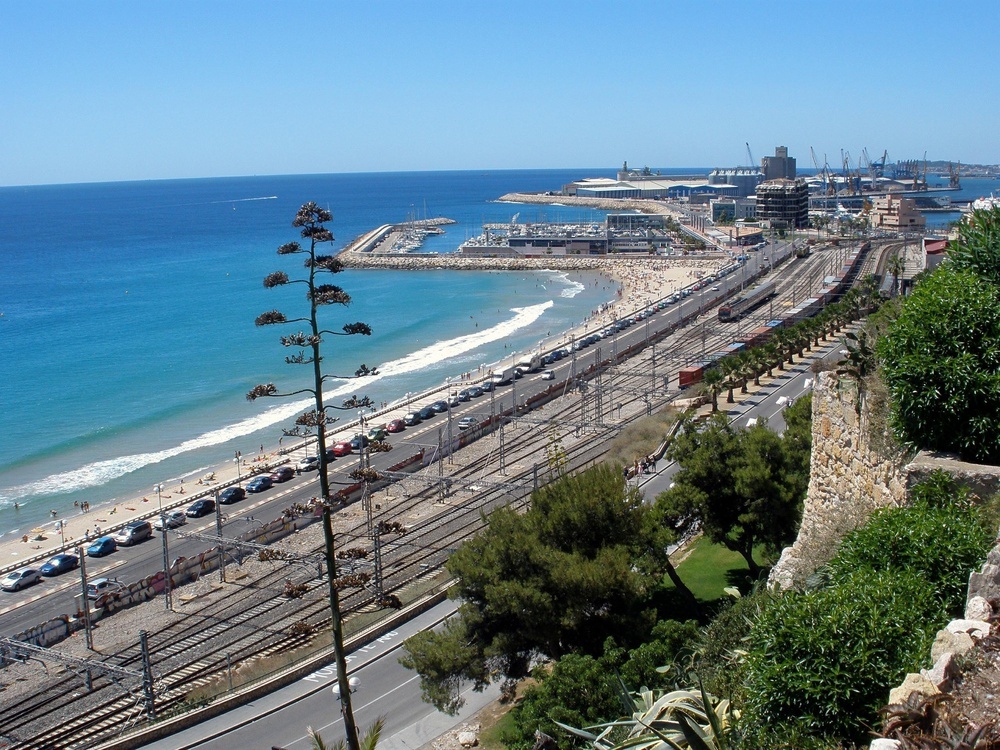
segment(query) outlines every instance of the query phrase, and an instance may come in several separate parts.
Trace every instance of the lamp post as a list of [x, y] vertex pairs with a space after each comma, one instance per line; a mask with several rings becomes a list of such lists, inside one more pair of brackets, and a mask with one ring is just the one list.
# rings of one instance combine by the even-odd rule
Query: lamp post
[[163, 511], [161, 495], [163, 489], [163, 485], [158, 483], [153, 488], [157, 495], [162, 538], [162, 547], [164, 578], [164, 594], [165, 608], [172, 611], [172, 601], [171, 582], [169, 566], [168, 535], [168, 529], [166, 519]]
[[241, 486], [240, 460], [240, 456], [236, 456], [234, 459], [234, 463], [236, 468], [237, 476], [237, 486]]

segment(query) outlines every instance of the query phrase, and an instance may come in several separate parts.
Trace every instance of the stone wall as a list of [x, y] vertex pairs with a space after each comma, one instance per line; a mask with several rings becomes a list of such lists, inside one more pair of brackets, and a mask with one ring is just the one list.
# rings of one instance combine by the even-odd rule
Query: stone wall
[[831, 372], [818, 373], [813, 392], [812, 415], [812, 452], [809, 485], [799, 534], [794, 544], [784, 550], [769, 579], [771, 585], [783, 589], [801, 586], [810, 575], [832, 558], [841, 539], [866, 521], [877, 509], [905, 504], [907, 484], [903, 456], [884, 456], [872, 449], [863, 429], [857, 410], [857, 391], [853, 381]]
[[909, 463], [903, 454], [888, 455], [873, 448], [863, 422], [867, 415], [859, 417], [857, 409], [857, 389], [852, 379], [839, 377], [835, 372], [819, 373], [813, 390], [812, 431], [812, 450], [809, 487], [804, 505], [802, 523], [795, 543], [784, 550], [769, 579], [770, 585], [782, 589], [799, 587], [815, 571], [833, 557], [841, 539], [866, 521], [877, 509], [906, 504], [909, 488], [924, 480], [935, 470], [943, 470], [983, 499], [1000, 492], [1000, 467], [967, 463], [947, 454], [920, 452]]

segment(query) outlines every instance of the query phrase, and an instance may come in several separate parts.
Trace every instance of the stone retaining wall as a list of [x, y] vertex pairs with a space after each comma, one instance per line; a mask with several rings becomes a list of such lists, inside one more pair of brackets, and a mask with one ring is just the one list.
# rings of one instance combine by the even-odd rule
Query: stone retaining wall
[[853, 382], [830, 372], [818, 373], [813, 391], [812, 412], [812, 449], [809, 485], [799, 534], [794, 544], [784, 550], [769, 579], [770, 585], [783, 589], [799, 587], [814, 572], [833, 557], [841, 539], [866, 521], [877, 509], [905, 504], [907, 483], [903, 456], [884, 456], [872, 450], [862, 428], [857, 409], [857, 392]]
[[794, 545], [785, 549], [770, 575], [769, 584], [780, 589], [799, 587], [814, 572], [833, 557], [841, 539], [864, 523], [877, 509], [907, 504], [909, 488], [926, 479], [935, 470], [943, 470], [982, 498], [1000, 493], [1000, 467], [967, 463], [945, 454], [921, 452], [908, 462], [903, 454], [887, 455], [873, 450], [857, 410], [857, 391], [854, 381], [831, 372], [818, 373], [813, 392], [812, 417], [812, 446], [810, 478], [800, 531]]

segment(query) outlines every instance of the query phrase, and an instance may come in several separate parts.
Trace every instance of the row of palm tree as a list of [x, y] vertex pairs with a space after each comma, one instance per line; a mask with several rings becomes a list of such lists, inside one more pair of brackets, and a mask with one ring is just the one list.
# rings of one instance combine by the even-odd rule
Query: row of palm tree
[[760, 377], [765, 373], [771, 378], [774, 369], [784, 370], [786, 364], [792, 364], [830, 336], [840, 332], [842, 328], [863, 316], [877, 303], [877, 283], [870, 276], [856, 287], [850, 290], [838, 301], [827, 305], [814, 317], [802, 320], [788, 327], [776, 328], [765, 342], [719, 359], [713, 368], [704, 373], [703, 382], [712, 399], [713, 412], [718, 411], [718, 398], [723, 390], [728, 390], [727, 403], [734, 403], [734, 390], [739, 387], [742, 393], [747, 393], [750, 381], [756, 386], [760, 386]]

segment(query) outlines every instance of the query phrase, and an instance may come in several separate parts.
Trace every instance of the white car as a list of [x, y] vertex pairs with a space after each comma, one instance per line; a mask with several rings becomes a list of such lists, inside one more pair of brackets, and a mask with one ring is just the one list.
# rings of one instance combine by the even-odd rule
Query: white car
[[167, 529], [178, 527], [186, 523], [186, 516], [184, 510], [176, 510], [165, 511], [162, 518], [158, 517], [153, 521], [153, 528], [162, 531], [165, 525]]
[[555, 380], [555, 375], [554, 371], [545, 371], [542, 375], [542, 380]]
[[2, 579], [0, 579], [0, 587], [5, 591], [16, 591], [41, 582], [41, 574], [37, 569], [31, 568], [23, 568], [18, 570], [10, 572]]
[[113, 592], [120, 592], [125, 590], [125, 585], [115, 579], [99, 578], [88, 583], [87, 590], [87, 598], [94, 601], [106, 593]]

